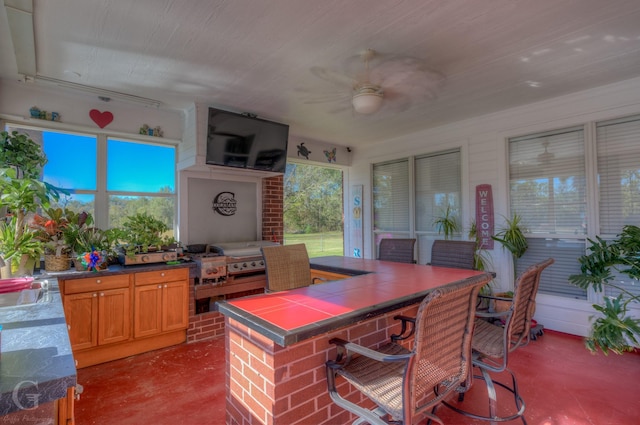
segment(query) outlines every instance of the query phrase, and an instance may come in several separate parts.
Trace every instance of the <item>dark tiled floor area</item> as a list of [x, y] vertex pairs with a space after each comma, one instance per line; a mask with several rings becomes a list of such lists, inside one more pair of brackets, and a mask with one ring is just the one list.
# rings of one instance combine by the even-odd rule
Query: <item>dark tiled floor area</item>
[[[95, 424], [102, 425], [153, 424], [164, 425], [225, 424], [224, 351], [224, 337], [212, 340], [182, 345], [78, 370], [78, 382], [84, 386], [84, 392], [76, 405], [76, 421], [78, 425]], [[510, 365], [518, 377], [521, 392], [527, 404], [526, 418], [529, 425], [629, 425], [640, 423], [640, 354], [611, 355], [591, 354], [585, 349], [581, 338], [548, 331], [536, 341], [512, 354]], [[482, 382], [477, 380], [465, 399], [464, 408], [478, 407], [487, 398]], [[472, 421], [443, 407], [438, 410], [438, 415], [448, 424], [484, 424], [488, 422]], [[511, 421], [516, 425], [522, 421]]]

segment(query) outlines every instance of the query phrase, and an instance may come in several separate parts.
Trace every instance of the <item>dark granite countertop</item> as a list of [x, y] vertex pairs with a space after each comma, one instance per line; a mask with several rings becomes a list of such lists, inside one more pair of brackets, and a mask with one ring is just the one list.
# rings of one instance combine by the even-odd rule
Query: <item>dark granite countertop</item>
[[170, 265], [163, 263], [156, 263], [122, 266], [124, 265], [110, 265], [107, 270], [103, 270], [98, 272], [90, 271], [75, 271], [75, 269], [71, 269], [66, 271], [56, 272], [43, 272], [42, 275], [56, 278], [62, 280], [94, 277], [98, 275], [117, 275], [166, 269], [190, 267], [190, 277], [195, 277], [196, 263], [191, 261], [187, 261], [178, 264]]
[[39, 303], [0, 308], [0, 323], [3, 327], [2, 332], [0, 368], [0, 415], [5, 415], [15, 411], [31, 409], [48, 402], [65, 397], [68, 389], [76, 384], [76, 370], [71, 348], [62, 304], [56, 280], [48, 278], [48, 290], [43, 290]]

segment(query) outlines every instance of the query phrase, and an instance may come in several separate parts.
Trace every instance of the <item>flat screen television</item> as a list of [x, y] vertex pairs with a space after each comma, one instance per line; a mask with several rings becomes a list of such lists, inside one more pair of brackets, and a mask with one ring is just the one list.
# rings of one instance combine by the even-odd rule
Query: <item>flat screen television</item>
[[209, 107], [206, 154], [206, 164], [266, 171], [284, 173], [286, 168], [286, 162], [289, 126], [287, 125], [250, 116]]

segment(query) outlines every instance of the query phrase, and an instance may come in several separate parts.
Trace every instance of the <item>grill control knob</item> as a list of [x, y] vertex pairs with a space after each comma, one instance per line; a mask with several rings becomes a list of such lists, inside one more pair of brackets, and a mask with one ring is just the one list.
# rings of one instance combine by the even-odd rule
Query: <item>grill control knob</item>
[[254, 263], [253, 261], [251, 264], [252, 267], [255, 267], [256, 265], [255, 261]]
[[243, 263], [243, 267], [246, 268], [247, 267], [247, 263]]
[[147, 255], [145, 255], [141, 257], [141, 261], [144, 262], [148, 262], [150, 261], [150, 257]]
[[239, 266], [238, 264], [233, 264], [233, 268], [237, 269]]

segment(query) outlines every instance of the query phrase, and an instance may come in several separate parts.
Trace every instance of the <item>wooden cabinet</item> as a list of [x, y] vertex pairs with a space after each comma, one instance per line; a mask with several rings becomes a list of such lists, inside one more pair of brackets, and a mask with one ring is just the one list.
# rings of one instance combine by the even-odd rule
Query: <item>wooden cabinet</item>
[[135, 273], [134, 312], [134, 337], [138, 338], [175, 330], [186, 329], [188, 325], [188, 272], [185, 268], [176, 270]]
[[69, 331], [70, 342], [73, 350], [80, 350], [102, 345], [125, 341], [130, 338], [131, 318], [129, 279], [127, 275], [119, 275], [80, 279], [68, 281], [64, 290], [64, 309]]
[[76, 364], [80, 368], [137, 354], [185, 342], [189, 318], [189, 268], [159, 268], [155, 271], [112, 274], [103, 271], [95, 277], [74, 279], [59, 279], [59, 282], [70, 339]]

